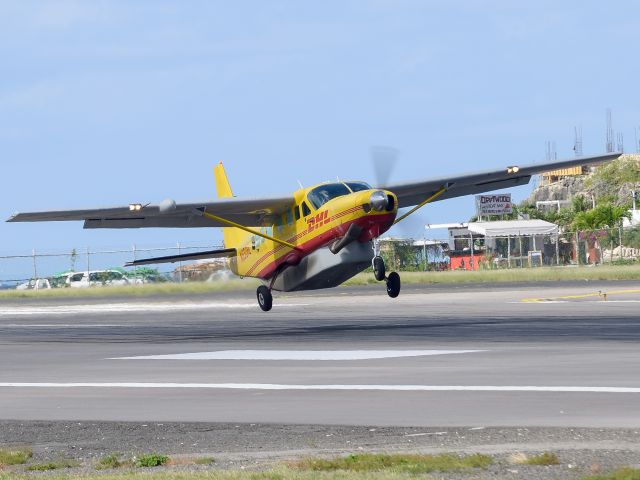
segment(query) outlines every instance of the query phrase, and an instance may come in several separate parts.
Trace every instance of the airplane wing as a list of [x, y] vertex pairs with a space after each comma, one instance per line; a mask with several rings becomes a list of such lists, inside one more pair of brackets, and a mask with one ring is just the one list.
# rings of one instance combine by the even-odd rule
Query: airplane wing
[[67, 210], [19, 213], [12, 216], [8, 222], [69, 221], [84, 221], [84, 229], [111, 228], [140, 228], [157, 227], [188, 228], [229, 226], [202, 215], [203, 210], [246, 227], [255, 227], [273, 223], [273, 218], [283, 212], [294, 203], [293, 197], [266, 197], [253, 199], [228, 198], [205, 202], [177, 203], [171, 200], [166, 200], [158, 204], [134, 204], [118, 207], [78, 210]]
[[223, 249], [201, 252], [175, 255], [142, 259], [128, 262], [124, 265], [127, 267], [163, 263], [173, 263], [183, 261], [188, 261], [204, 259], [219, 258], [227, 258], [237, 256], [237, 250], [234, 248], [229, 248], [227, 249]]
[[532, 175], [555, 170], [587, 165], [597, 164], [618, 158], [622, 153], [609, 153], [603, 155], [576, 157], [571, 159], [521, 166], [513, 165], [497, 170], [490, 170], [460, 175], [429, 179], [422, 181], [412, 181], [379, 186], [396, 194], [398, 198], [399, 208], [417, 205], [444, 189], [444, 192], [431, 201], [438, 201], [471, 194], [476, 194], [528, 184]]

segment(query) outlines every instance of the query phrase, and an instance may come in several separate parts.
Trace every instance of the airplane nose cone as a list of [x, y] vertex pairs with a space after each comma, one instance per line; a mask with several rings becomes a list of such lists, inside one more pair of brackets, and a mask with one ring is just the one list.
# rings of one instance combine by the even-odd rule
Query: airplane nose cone
[[373, 210], [378, 211], [382, 211], [387, 207], [388, 203], [388, 199], [386, 194], [382, 191], [378, 190], [373, 192], [370, 196], [369, 202]]

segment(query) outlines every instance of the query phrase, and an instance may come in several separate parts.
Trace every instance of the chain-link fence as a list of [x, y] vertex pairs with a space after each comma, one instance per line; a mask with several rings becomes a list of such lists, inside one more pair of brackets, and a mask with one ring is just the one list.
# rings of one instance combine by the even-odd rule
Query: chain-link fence
[[389, 240], [382, 250], [383, 256], [391, 267], [400, 271], [467, 270], [537, 267], [554, 266], [585, 266], [590, 265], [640, 263], [640, 226], [623, 228], [608, 228], [544, 235], [515, 235], [486, 237], [474, 234], [446, 239], [425, 239], [416, 241], [412, 239]]
[[129, 248], [96, 249], [86, 248], [74, 248], [64, 251], [44, 251], [34, 250], [12, 254], [0, 254], [0, 288], [51, 288], [67, 286], [75, 282], [74, 286], [80, 286], [133, 283], [174, 282], [209, 279], [225, 270], [225, 262], [213, 260], [205, 263], [179, 262], [147, 267], [123, 267], [127, 262], [146, 258], [185, 254], [222, 248], [220, 245], [197, 245], [177, 243], [171, 246], [149, 247], [133, 245]]
[[[416, 241], [409, 239], [388, 241], [381, 251], [390, 268], [401, 271], [497, 269], [554, 266], [581, 266], [603, 264], [622, 264], [640, 262], [640, 226], [635, 227], [589, 230], [548, 235], [523, 235], [490, 237], [474, 236]], [[219, 249], [222, 245], [197, 245], [177, 243], [171, 246], [147, 247], [134, 245], [128, 248], [98, 249], [85, 248], [62, 251], [33, 251], [0, 255], [0, 288], [47, 288], [132, 283], [203, 281], [227, 277], [226, 260], [220, 259], [203, 262], [179, 262], [148, 267], [123, 267], [127, 262], [146, 258], [185, 254], [199, 251]]]

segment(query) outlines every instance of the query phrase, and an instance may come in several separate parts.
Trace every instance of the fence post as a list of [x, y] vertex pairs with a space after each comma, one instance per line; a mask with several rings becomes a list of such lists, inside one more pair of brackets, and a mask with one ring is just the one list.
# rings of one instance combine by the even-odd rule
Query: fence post
[[[613, 240], [611, 240], [610, 245], [610, 265], [614, 264], [613, 263], [613, 244], [614, 246]], [[604, 260], [603, 258], [603, 262], [604, 264]]]
[[559, 231], [556, 231], [555, 240], [555, 252], [556, 262], [556, 266], [560, 266], [559, 246]]
[[[136, 246], [134, 243], [132, 246], [133, 261], [135, 262], [137, 259], [137, 255]], [[134, 266], [134, 280], [135, 284], [137, 284], [138, 278], [137, 270], [137, 266]]]
[[522, 241], [522, 236], [520, 232], [518, 236], [519, 248], [520, 268], [523, 268], [524, 266], [523, 258]]
[[38, 277], [37, 269], [36, 250], [34, 249], [32, 250], [33, 264], [34, 282], [35, 282]]
[[622, 232], [622, 225], [620, 225], [619, 228], [619, 238], [620, 256], [621, 261], [623, 258], [623, 251]]
[[86, 257], [87, 271], [87, 275], [89, 275], [90, 267], [90, 250], [88, 246], [86, 248]]
[[[178, 274], [179, 282], [180, 283], [184, 282], [183, 281], [182, 270], [182, 263], [180, 260], [178, 270], [179, 276]], [[180, 242], [177, 242], [178, 255], [182, 254], [181, 253], [181, 247]]]

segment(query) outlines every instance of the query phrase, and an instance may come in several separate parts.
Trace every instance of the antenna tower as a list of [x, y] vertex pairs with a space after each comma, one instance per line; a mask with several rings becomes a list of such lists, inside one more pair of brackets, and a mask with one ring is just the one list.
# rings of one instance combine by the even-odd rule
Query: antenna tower
[[614, 134], [612, 126], [612, 113], [610, 108], [606, 108], [606, 153], [610, 153], [614, 151]]
[[582, 128], [581, 126], [579, 127], [574, 127], [574, 152], [576, 157], [580, 157], [583, 155], [582, 140]]
[[547, 141], [546, 144], [546, 158], [547, 162], [557, 160], [556, 143], [555, 141]]
[[622, 133], [618, 133], [617, 136], [617, 152], [619, 152], [623, 153], [624, 151], [624, 140], [623, 135]]

